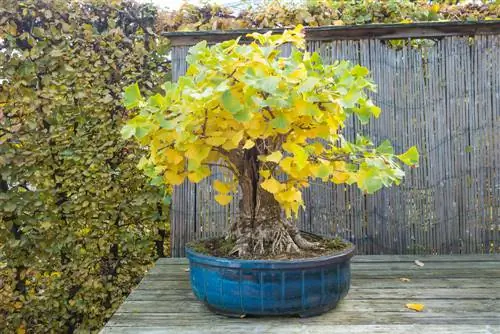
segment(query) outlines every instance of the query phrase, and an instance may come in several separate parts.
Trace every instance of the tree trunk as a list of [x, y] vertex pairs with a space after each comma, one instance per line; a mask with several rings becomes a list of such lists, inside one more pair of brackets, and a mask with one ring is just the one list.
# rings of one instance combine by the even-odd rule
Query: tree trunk
[[288, 253], [300, 253], [302, 249], [316, 248], [318, 244], [309, 242], [301, 237], [300, 233], [294, 224], [282, 217], [281, 207], [272, 194], [260, 187], [261, 178], [258, 172], [259, 166], [258, 153], [256, 149], [245, 150], [243, 159], [239, 164], [239, 184], [242, 194], [242, 198], [240, 202], [240, 216], [231, 227], [230, 236], [236, 238], [236, 244], [232, 252], [240, 257], [247, 257], [276, 255]]

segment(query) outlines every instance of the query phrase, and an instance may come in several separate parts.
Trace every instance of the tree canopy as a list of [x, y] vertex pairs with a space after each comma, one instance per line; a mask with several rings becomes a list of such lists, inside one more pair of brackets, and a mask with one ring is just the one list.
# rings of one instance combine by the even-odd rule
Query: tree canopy
[[[296, 213], [303, 204], [301, 190], [308, 185], [311, 177], [338, 183], [355, 184], [366, 193], [372, 193], [383, 187], [398, 184], [404, 175], [398, 161], [411, 166], [418, 164], [418, 153], [415, 147], [400, 155], [395, 154], [390, 142], [384, 141], [377, 147], [368, 138], [360, 136], [353, 142], [348, 142], [341, 132], [348, 117], [354, 115], [364, 124], [381, 113], [380, 108], [374, 105], [366, 93], [375, 89], [367, 68], [344, 61], [338, 61], [330, 65], [323, 63], [319, 54], [304, 52], [305, 42], [301, 26], [278, 35], [252, 33], [248, 36], [253, 42], [244, 45], [237, 40], [228, 41], [209, 47], [204, 41], [191, 48], [187, 59], [189, 66], [186, 74], [175, 83], [167, 83], [162, 86], [165, 92], [143, 99], [137, 85], [128, 86], [124, 95], [127, 108], [139, 107], [139, 114], [130, 120], [121, 132], [126, 137], [136, 136], [140, 143], [149, 147], [149, 154], [141, 159], [139, 166], [157, 184], [180, 185], [186, 178], [191, 182], [197, 183], [211, 174], [211, 166], [220, 165], [232, 172], [229, 178], [215, 181], [213, 185], [218, 194], [215, 198], [221, 205], [227, 205], [238, 188], [239, 170], [236, 166], [247, 150], [257, 150], [259, 161], [260, 187], [272, 194], [289, 215]], [[290, 57], [281, 57], [281, 47], [289, 42], [293, 46]]]

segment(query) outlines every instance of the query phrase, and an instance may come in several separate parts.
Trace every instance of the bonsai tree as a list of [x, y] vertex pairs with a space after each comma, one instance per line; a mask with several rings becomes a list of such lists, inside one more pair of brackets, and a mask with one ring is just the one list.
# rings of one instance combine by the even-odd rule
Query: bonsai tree
[[[247, 36], [253, 41], [248, 44], [240, 44], [238, 38], [209, 47], [206, 42], [201, 42], [190, 49], [187, 59], [189, 67], [185, 76], [180, 77], [177, 83], [167, 83], [162, 86], [163, 92], [143, 99], [136, 84], [126, 88], [124, 99], [127, 108], [138, 108], [138, 114], [129, 121], [122, 131], [125, 138], [134, 137], [143, 145], [149, 147], [149, 153], [141, 159], [139, 166], [151, 178], [153, 184], [179, 185], [186, 180], [196, 183], [211, 175], [211, 167], [218, 166], [228, 171], [226, 179], [213, 181], [213, 187], [217, 193], [215, 200], [222, 205], [230, 203], [235, 193], [241, 191], [240, 214], [232, 221], [228, 237], [236, 240], [232, 254], [242, 257], [287, 253], [298, 253], [305, 249], [316, 248], [318, 244], [304, 239], [290, 219], [304, 206], [301, 192], [313, 177], [339, 184], [356, 184], [364, 193], [372, 193], [384, 187], [399, 183], [404, 174], [398, 162], [412, 166], [418, 163], [418, 153], [415, 147], [397, 156], [388, 140], [376, 146], [366, 137], [359, 137], [353, 142], [347, 141], [342, 134], [345, 122], [353, 114], [363, 123], [367, 123], [371, 116], [378, 117], [381, 110], [367, 97], [367, 91], [374, 90], [375, 85], [367, 78], [369, 71], [364, 67], [341, 60], [326, 66], [318, 54], [305, 52], [305, 43], [302, 26], [279, 35], [253, 33]], [[290, 42], [293, 51], [289, 57], [280, 57], [281, 46]]]

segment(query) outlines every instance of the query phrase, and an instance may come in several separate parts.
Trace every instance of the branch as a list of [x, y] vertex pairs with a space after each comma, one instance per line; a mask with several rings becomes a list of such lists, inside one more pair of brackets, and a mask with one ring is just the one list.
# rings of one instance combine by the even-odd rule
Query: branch
[[202, 136], [205, 136], [206, 132], [206, 128], [208, 120], [208, 110], [205, 108], [204, 122], [202, 126]]
[[[263, 110], [269, 111], [268, 112], [272, 118], [276, 118], [275, 117], [270, 108], [268, 107], [264, 107]], [[267, 120], [268, 120], [267, 117], [265, 117], [264, 113], [263, 115], [266, 119]]]
[[230, 76], [227, 77], [235, 79], [236, 81], [240, 81], [235, 78], [234, 77], [235, 72], [236, 74], [237, 69], [238, 68], [234, 69], [232, 73], [228, 75]]

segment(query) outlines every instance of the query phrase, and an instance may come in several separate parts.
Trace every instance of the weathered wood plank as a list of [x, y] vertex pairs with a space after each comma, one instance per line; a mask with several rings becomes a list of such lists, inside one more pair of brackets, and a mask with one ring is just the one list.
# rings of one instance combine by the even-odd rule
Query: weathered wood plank
[[471, 268], [476, 270], [485, 269], [495, 269], [500, 270], [500, 266], [498, 261], [488, 261], [476, 262], [472, 261], [454, 262], [425, 262], [420, 260], [424, 265], [423, 267], [417, 266], [413, 261], [409, 262], [395, 262], [389, 263], [371, 262], [373, 263], [365, 262], [355, 262], [351, 264], [352, 268], [356, 271], [368, 269], [377, 271], [396, 270], [423, 271], [429, 271], [445, 269], [462, 269], [467, 270]]
[[[378, 289], [407, 288], [461, 288], [465, 289], [474, 288], [479, 288], [500, 289], [500, 279], [494, 277], [488, 278], [426, 278], [415, 279], [409, 282], [402, 281], [401, 278], [407, 278], [405, 277], [379, 278], [375, 280], [371, 278], [364, 278], [354, 277], [351, 283], [351, 288]], [[144, 278], [134, 291], [141, 290], [167, 290], [173, 290], [172, 295], [177, 290], [190, 290], [191, 286], [188, 277], [187, 279], [174, 281], [170, 280], [148, 280]]]
[[[378, 333], [405, 331], [417, 331], [421, 333], [500, 333], [500, 319], [497, 314], [500, 307], [500, 261], [497, 256], [488, 256], [489, 261], [482, 261], [476, 256], [465, 256], [463, 261], [458, 261], [454, 258], [439, 256], [440, 261], [425, 261], [425, 267], [416, 267], [408, 256], [380, 257], [371, 262], [369, 257], [359, 257], [367, 261], [353, 263], [353, 276], [350, 292], [335, 310], [317, 317], [303, 319], [295, 317], [278, 318], [274, 317], [236, 319], [223, 317], [212, 313], [197, 300], [190, 289], [186, 259], [162, 259], [162, 264], [152, 268], [104, 328], [101, 333], [222, 333], [245, 333], [249, 332], [282, 333]], [[410, 302], [424, 303], [424, 312], [412, 312], [404, 306]], [[401, 276], [413, 278], [408, 282], [400, 281]], [[443, 258], [451, 258], [447, 263]], [[381, 262], [382, 257], [388, 262]]]
[[[121, 314], [123, 319], [126, 319], [126, 313], [145, 313], [152, 314], [156, 313], [171, 314], [180, 318], [191, 318], [192, 320], [215, 319], [226, 319], [217, 316], [208, 311], [206, 307], [200, 302], [195, 300], [193, 295], [192, 299], [181, 302], [170, 302], [162, 301], [157, 305], [149, 301], [131, 301], [118, 310], [116, 314]], [[458, 313], [471, 312], [481, 312], [486, 309], [494, 311], [500, 308], [500, 300], [465, 300], [459, 303], [455, 300], [426, 299], [417, 301], [424, 303], [426, 312], [438, 313], [443, 312], [454, 312]], [[387, 299], [361, 300], [350, 299], [348, 298], [340, 303], [330, 316], [334, 317], [341, 312], [376, 312], [380, 314], [384, 312], [408, 312], [404, 305], [410, 301]], [[182, 306], [182, 313], [178, 312]], [[146, 312], [141, 310], [149, 310]]]
[[[278, 326], [273, 328], [265, 325], [253, 326], [246, 329], [247, 333], [265, 333], [286, 334], [344, 334], [348, 333], [353, 334], [369, 333], [374, 334], [401, 333], [425, 333], [456, 334], [460, 333], [477, 334], [495, 334], [500, 333], [500, 326], [496, 325], [469, 325], [471, 324], [459, 325], [453, 324], [444, 326], [442, 325], [425, 325], [415, 324], [403, 325], [399, 324], [367, 325], [352, 326], [346, 327], [346, 325], [299, 325], [299, 326], [283, 323]], [[104, 334], [115, 334], [119, 333], [124, 334], [167, 334], [171, 333], [196, 334], [200, 333], [199, 328], [186, 328], [186, 326], [175, 326], [163, 327], [153, 326], [149, 327], [141, 326], [135, 327], [116, 327], [106, 328], [101, 332]], [[246, 328], [236, 325], [228, 326], [213, 326], [202, 333], [222, 334], [242, 332]]]
[[[285, 323], [298, 326], [305, 325], [309, 326], [316, 325], [330, 326], [343, 324], [348, 328], [358, 325], [381, 324], [425, 324], [429, 325], [436, 324], [446, 325], [451, 323], [456, 324], [500, 325], [497, 312], [457, 312], [451, 311], [439, 313], [407, 311], [387, 312], [360, 312], [355, 310], [350, 312], [344, 311], [332, 311], [320, 316], [304, 319], [293, 317], [286, 317], [276, 318], [270, 317], [262, 318], [229, 318], [223, 319], [215, 318], [218, 327], [225, 327], [229, 330], [233, 326], [241, 326], [236, 333], [243, 333], [253, 327], [258, 326], [265, 326], [271, 329], [277, 328]], [[118, 313], [116, 318], [110, 321], [111, 327], [119, 323], [120, 327], [134, 327], [139, 323], [143, 326], [163, 326], [167, 328], [171, 326], [180, 326], [198, 327], [199, 331], [210, 330], [212, 326], [206, 319], [196, 320], [196, 318], [183, 320], [184, 319], [175, 320], [165, 315], [169, 313]]]
[[[477, 300], [500, 300], [500, 289], [484, 288], [469, 288], [465, 289], [461, 287], [457, 288], [413, 288], [410, 283], [408, 287], [387, 289], [381, 288], [361, 288], [354, 286], [349, 290], [348, 300], [370, 300], [390, 297], [395, 300], [401, 300], [416, 299], [420, 300], [437, 298], [449, 300], [458, 300], [461, 302], [472, 299]], [[161, 302], [176, 301], [184, 301], [193, 297], [191, 291], [187, 290], [176, 290], [174, 294], [172, 291], [156, 290], [137, 290], [130, 295], [125, 305], [129, 305], [131, 301], [146, 301], [159, 306]]]
[[[305, 28], [307, 38], [310, 40], [338, 40], [371, 39], [424, 38], [438, 37], [460, 35], [483, 34], [494, 34], [500, 32], [500, 21], [485, 22], [424, 22], [409, 24], [374, 24], [364, 25], [309, 27]], [[181, 32], [168, 32], [162, 34], [170, 39], [173, 46], [192, 45], [204, 40], [210, 43], [214, 43], [236, 38], [242, 36], [244, 41], [247, 34], [255, 32], [259, 32], [263, 33], [269, 31], [276, 33], [281, 33], [285, 30], [282, 28], [276, 28], [274, 29], [247, 29], [222, 31], [218, 30]]]

